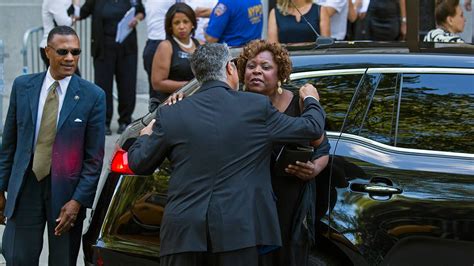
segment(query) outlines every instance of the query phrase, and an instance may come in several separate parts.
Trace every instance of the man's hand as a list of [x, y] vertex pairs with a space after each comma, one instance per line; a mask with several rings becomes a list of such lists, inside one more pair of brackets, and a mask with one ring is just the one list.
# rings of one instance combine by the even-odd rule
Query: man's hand
[[308, 83], [307, 83], [300, 88], [299, 93], [301, 100], [304, 100], [307, 96], [311, 96], [316, 98], [319, 101], [320, 98], [317, 90], [314, 86]]
[[154, 124], [156, 120], [154, 119], [152, 119], [150, 123], [144, 128], [140, 131], [140, 136], [145, 135], [151, 135], [152, 133], [152, 129]]
[[0, 224], [5, 224], [6, 220], [6, 217], [4, 215], [4, 211], [6, 202], [5, 193], [3, 190], [1, 193], [0, 191]]
[[58, 224], [55, 229], [55, 236], [59, 236], [63, 233], [69, 231], [71, 227], [73, 227], [80, 209], [81, 205], [80, 203], [75, 200], [69, 200], [61, 209], [61, 211], [59, 217], [55, 220]]

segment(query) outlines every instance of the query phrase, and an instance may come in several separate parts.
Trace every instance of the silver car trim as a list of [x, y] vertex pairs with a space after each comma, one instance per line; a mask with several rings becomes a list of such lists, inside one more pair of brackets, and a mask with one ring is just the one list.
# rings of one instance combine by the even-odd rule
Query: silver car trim
[[474, 69], [462, 68], [369, 68], [367, 71], [368, 74], [381, 73], [410, 73], [431, 74], [474, 74]]
[[[366, 144], [367, 145], [374, 146], [382, 150], [385, 150], [390, 152], [421, 155], [430, 156], [451, 157], [451, 158], [455, 157], [459, 159], [474, 159], [474, 154], [453, 152], [442, 151], [428, 150], [397, 147], [388, 145], [372, 140], [359, 136], [351, 134], [334, 132], [329, 132], [328, 130], [327, 135], [328, 136], [336, 139], [340, 137], [341, 140], [353, 141]], [[474, 163], [472, 167], [474, 169]]]
[[340, 75], [362, 74], [366, 71], [366, 68], [359, 68], [357, 69], [344, 69], [330, 70], [310, 71], [297, 73], [293, 73], [290, 75], [290, 79], [293, 80], [301, 79], [305, 78], [309, 78], [317, 76], [329, 76], [337, 74]]

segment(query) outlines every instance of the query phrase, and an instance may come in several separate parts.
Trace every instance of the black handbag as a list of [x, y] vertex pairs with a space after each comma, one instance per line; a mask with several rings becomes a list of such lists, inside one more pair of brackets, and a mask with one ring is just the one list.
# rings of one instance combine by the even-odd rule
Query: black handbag
[[305, 162], [309, 161], [312, 156], [314, 151], [314, 147], [310, 146], [296, 145], [284, 145], [279, 152], [275, 160], [274, 169], [274, 174], [280, 176], [284, 176], [289, 175], [285, 171], [289, 164], [295, 165], [296, 161]]

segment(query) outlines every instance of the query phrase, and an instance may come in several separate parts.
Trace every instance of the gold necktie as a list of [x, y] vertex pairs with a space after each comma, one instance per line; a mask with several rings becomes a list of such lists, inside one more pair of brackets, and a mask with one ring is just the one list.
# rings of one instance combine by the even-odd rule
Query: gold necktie
[[50, 87], [44, 106], [42, 117], [35, 150], [32, 169], [35, 174], [39, 182], [50, 173], [52, 150], [56, 134], [57, 119], [59, 103], [59, 98], [56, 90], [59, 85], [58, 81], [55, 81]]

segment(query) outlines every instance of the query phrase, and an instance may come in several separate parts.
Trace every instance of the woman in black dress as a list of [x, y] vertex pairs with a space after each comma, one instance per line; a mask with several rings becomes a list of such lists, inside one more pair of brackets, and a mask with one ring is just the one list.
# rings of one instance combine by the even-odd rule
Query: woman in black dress
[[[314, 4], [312, 0], [279, 0], [276, 8], [271, 9], [269, 14], [268, 29], [268, 41], [272, 42], [289, 43], [314, 42], [317, 36], [314, 32], [313, 29], [319, 33], [320, 31], [319, 25], [320, 21], [319, 17], [320, 9], [319, 5]], [[300, 15], [302, 14], [305, 16], [306, 20]]]
[[[314, 212], [314, 196], [309, 203], [305, 198], [304, 194], [308, 186], [314, 191], [314, 178], [326, 167], [329, 157], [329, 144], [326, 136], [311, 145], [317, 146], [311, 160], [306, 162], [297, 162], [297, 165], [289, 165], [284, 176], [278, 176], [272, 170], [272, 186], [277, 199], [277, 207], [282, 237], [282, 248], [263, 256], [261, 261], [261, 265], [306, 265], [312, 237], [307, 234], [314, 234], [314, 226], [306, 233], [302, 226], [301, 211], [305, 216], [307, 212]], [[272, 103], [279, 111], [291, 116], [299, 116], [301, 112], [299, 98], [290, 91], [281, 88], [281, 83], [287, 81], [291, 72], [291, 62], [287, 51], [278, 44], [262, 40], [257, 40], [251, 42], [244, 47], [240, 56], [237, 61], [240, 80], [244, 82], [245, 90], [269, 96]], [[282, 145], [275, 145], [274, 150], [274, 157], [281, 150]], [[314, 214], [312, 220], [314, 221]]]
[[188, 58], [196, 49], [199, 43], [193, 36], [197, 26], [197, 22], [195, 14], [191, 7], [184, 3], [177, 3], [170, 7], [165, 17], [165, 30], [167, 38], [159, 44], [154, 56], [152, 66], [152, 84], [155, 91], [157, 91], [159, 100], [163, 102], [170, 94], [176, 91], [189, 81], [194, 78]]

